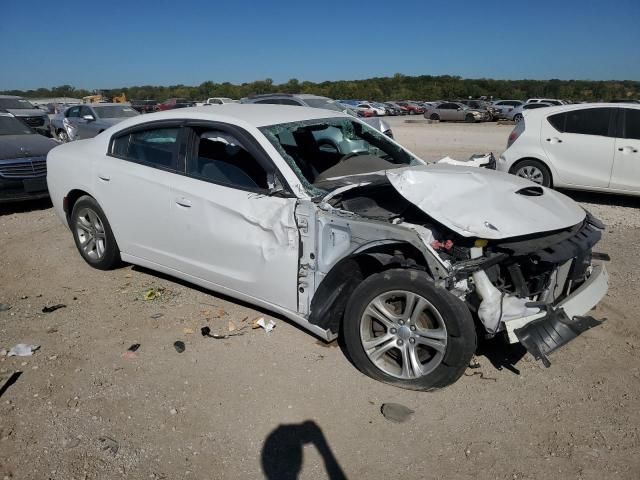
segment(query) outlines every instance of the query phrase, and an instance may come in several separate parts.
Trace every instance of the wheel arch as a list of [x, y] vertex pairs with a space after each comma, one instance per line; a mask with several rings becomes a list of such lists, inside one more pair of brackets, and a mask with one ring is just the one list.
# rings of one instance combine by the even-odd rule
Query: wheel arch
[[554, 169], [550, 166], [548, 162], [542, 159], [535, 157], [530, 156], [528, 157], [524, 157], [519, 159], [513, 163], [509, 169], [509, 173], [514, 175], [519, 165], [528, 160], [532, 160], [536, 161], [540, 163], [545, 167], [546, 167], [549, 172], [550, 178], [550, 184], [549, 188], [554, 188], [554, 181], [556, 177], [556, 173]]
[[80, 189], [72, 189], [64, 198], [63, 205], [63, 209], [66, 216], [67, 223], [71, 228], [71, 214], [76, 203], [82, 196], [88, 196], [97, 200], [92, 194], [84, 190]]
[[351, 294], [360, 283], [371, 275], [393, 268], [413, 269], [423, 271], [431, 276], [428, 264], [422, 253], [415, 247], [408, 243], [395, 241], [391, 243], [379, 243], [367, 246], [342, 259], [334, 265], [325, 276], [316, 290], [311, 300], [309, 322], [335, 333], [339, 332], [346, 306]]

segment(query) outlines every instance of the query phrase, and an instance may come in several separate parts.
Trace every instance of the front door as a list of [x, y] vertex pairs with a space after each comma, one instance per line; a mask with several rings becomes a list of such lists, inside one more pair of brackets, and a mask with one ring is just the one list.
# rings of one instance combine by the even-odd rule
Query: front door
[[632, 192], [640, 192], [640, 109], [635, 109], [628, 108], [619, 110], [623, 115], [623, 120], [619, 123], [623, 125], [623, 130], [616, 139], [615, 146], [615, 152], [610, 188], [618, 190], [624, 190]]
[[297, 199], [269, 195], [269, 173], [275, 169], [266, 155], [257, 147], [249, 134], [234, 127], [222, 124], [202, 124], [190, 126], [190, 146], [187, 150], [187, 175], [176, 179], [172, 192], [172, 223], [182, 272], [238, 292], [297, 312], [297, 284], [299, 237], [294, 215]]
[[[92, 109], [86, 106], [82, 106], [80, 110], [79, 118], [77, 118], [78, 138], [81, 139], [91, 138], [95, 136], [97, 132], [93, 126], [97, 119]], [[95, 120], [88, 120], [83, 117], [91, 115]]]
[[542, 120], [540, 142], [550, 162], [554, 167], [559, 177], [559, 184], [606, 188], [609, 184], [614, 154], [615, 140], [614, 136], [615, 128], [615, 110], [611, 108], [584, 108], [548, 116]]

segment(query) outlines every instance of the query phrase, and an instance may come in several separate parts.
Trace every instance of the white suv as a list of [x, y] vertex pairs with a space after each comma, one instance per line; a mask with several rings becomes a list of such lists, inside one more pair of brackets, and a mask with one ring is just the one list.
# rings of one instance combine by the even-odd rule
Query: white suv
[[552, 107], [525, 111], [523, 121], [519, 122], [509, 136], [507, 149], [499, 158], [496, 169], [523, 177], [545, 186], [549, 186], [640, 195], [640, 105], [607, 104], [603, 103]]

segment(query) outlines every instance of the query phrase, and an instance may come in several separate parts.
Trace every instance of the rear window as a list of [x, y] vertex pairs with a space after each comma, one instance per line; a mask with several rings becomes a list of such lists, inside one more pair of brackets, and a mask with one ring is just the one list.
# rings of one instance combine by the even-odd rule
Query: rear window
[[576, 110], [552, 115], [547, 118], [548, 122], [559, 132], [589, 135], [607, 136], [609, 132], [610, 119], [613, 110], [609, 108], [590, 108], [586, 109]]
[[178, 137], [180, 128], [157, 128], [139, 131], [122, 135], [114, 139], [112, 146], [112, 155], [138, 163], [142, 163], [166, 169], [177, 170], [177, 153]]
[[625, 109], [626, 114], [625, 127], [625, 138], [629, 139], [633, 139], [640, 140], [640, 110], [634, 109]]

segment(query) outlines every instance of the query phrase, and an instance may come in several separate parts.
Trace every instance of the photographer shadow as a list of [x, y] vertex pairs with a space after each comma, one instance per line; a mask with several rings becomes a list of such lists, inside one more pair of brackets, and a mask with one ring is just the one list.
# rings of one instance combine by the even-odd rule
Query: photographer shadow
[[345, 475], [333, 453], [320, 427], [312, 420], [299, 424], [280, 425], [269, 434], [264, 443], [261, 454], [261, 461], [263, 472], [268, 480], [296, 480], [302, 469], [303, 455], [303, 448], [307, 443], [315, 446], [323, 459], [328, 478], [332, 480], [347, 480]]

